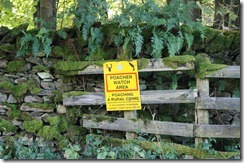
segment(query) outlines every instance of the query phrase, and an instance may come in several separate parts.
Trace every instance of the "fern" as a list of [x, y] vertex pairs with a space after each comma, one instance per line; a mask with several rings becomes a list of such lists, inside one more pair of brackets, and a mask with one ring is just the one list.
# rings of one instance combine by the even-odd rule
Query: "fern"
[[180, 36], [175, 36], [172, 34], [170, 34], [168, 35], [167, 46], [170, 56], [174, 56], [177, 52], [178, 53], [181, 48], [183, 44], [183, 38]]
[[21, 39], [21, 45], [18, 51], [17, 52], [16, 56], [21, 56], [30, 51], [31, 51], [35, 58], [37, 56], [38, 52], [42, 52], [48, 57], [51, 52], [51, 49], [52, 39], [49, 38], [49, 32], [46, 28], [42, 27], [38, 32], [36, 35], [28, 34], [24, 32], [23, 31], [24, 35]]
[[114, 42], [117, 47], [118, 47], [122, 44], [123, 40], [123, 36], [121, 35], [116, 35], [114, 38]]
[[193, 43], [194, 37], [192, 34], [184, 33], [185, 38], [187, 43], [187, 50], [189, 50]]
[[164, 43], [162, 35], [163, 34], [155, 31], [153, 31], [153, 35], [151, 39], [152, 45], [153, 50], [151, 54], [153, 57], [154, 58], [160, 58], [161, 56], [161, 52], [164, 47]]
[[94, 54], [97, 50], [99, 47], [101, 43], [103, 38], [103, 34], [100, 28], [93, 28], [93, 27], [90, 29], [91, 37], [89, 37], [88, 42], [88, 48], [90, 55]]
[[138, 25], [137, 28], [135, 36], [133, 37], [135, 48], [136, 46], [136, 56], [138, 56], [141, 51], [143, 43], [143, 37], [141, 33], [142, 32], [140, 28], [139, 27]]
[[67, 33], [63, 30], [61, 29], [57, 31], [58, 37], [59, 35], [62, 39], [66, 39], [67, 37]]

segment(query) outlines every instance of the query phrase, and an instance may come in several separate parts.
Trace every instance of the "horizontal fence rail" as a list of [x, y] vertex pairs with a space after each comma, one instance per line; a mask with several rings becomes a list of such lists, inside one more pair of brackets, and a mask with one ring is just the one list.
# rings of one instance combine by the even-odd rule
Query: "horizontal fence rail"
[[240, 138], [240, 126], [238, 125], [208, 125], [203, 124], [199, 125], [194, 125], [194, 135], [195, 137], [199, 137], [218, 138]]
[[235, 110], [240, 111], [240, 98], [236, 98], [220, 97], [197, 97], [196, 100], [196, 104], [195, 108], [198, 109], [205, 109], [212, 110], [210, 109], [223, 110]]
[[206, 75], [205, 78], [240, 78], [240, 66], [226, 66], [226, 67], [222, 69], [212, 73], [210, 75]]
[[[161, 90], [145, 91], [141, 91], [141, 103], [144, 104], [158, 104], [177, 103], [195, 103], [195, 99], [197, 96], [197, 90], [195, 89], [193, 90], [189, 89], [185, 89], [183, 90]], [[104, 92], [86, 92], [85, 94], [77, 96], [67, 96], [63, 93], [63, 105], [67, 106], [84, 105], [105, 105], [105, 97]]]
[[83, 127], [109, 130], [113, 130], [130, 132], [145, 133], [158, 134], [175, 136], [190, 137], [203, 137], [226, 138], [240, 138], [240, 126], [228, 125], [214, 125], [198, 124], [182, 123], [174, 122], [152, 121], [147, 121], [149, 120], [144, 121], [141, 119], [118, 118], [115, 117], [96, 115], [83, 115]]
[[[163, 59], [145, 59], [145, 60], [147, 63], [147, 65], [137, 71], [140, 72], [144, 72], [161, 71], [171, 71], [188, 70], [193, 70], [195, 67], [194, 62], [188, 62], [184, 64], [177, 66], [177, 68], [173, 68], [164, 64], [163, 61]], [[82, 70], [74, 71], [76, 72], [78, 72], [74, 74], [79, 75], [96, 74], [103, 74], [103, 68], [99, 66], [95, 65], [90, 65], [88, 66]]]

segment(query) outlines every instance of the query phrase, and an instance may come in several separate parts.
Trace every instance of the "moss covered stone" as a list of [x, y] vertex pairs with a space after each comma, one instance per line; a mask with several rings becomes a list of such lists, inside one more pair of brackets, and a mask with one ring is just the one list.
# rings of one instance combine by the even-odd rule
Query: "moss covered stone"
[[35, 83], [33, 79], [31, 79], [26, 82], [27, 83], [22, 83], [18, 85], [13, 84], [9, 81], [6, 81], [0, 82], [0, 88], [4, 89], [5, 91], [10, 93], [18, 100], [19, 100], [26, 94], [28, 90], [33, 94], [36, 94], [40, 92], [41, 90], [36, 82]]
[[1, 44], [0, 47], [0, 51], [3, 51], [9, 53], [16, 53], [17, 49], [16, 51], [16, 46], [13, 44]]
[[138, 70], [145, 68], [148, 64], [149, 63], [149, 59], [143, 58], [137, 60], [138, 62]]
[[18, 85], [15, 85], [8, 81], [3, 81], [5, 82], [0, 82], [0, 88], [1, 88], [10, 93], [13, 94], [13, 95], [17, 100], [21, 98], [22, 96], [23, 98], [23, 95], [27, 93], [28, 88], [26, 87], [28, 87], [27, 83], [22, 83]]
[[21, 120], [26, 121], [30, 121], [34, 119], [34, 117], [30, 114], [26, 112], [21, 112], [20, 117]]
[[187, 63], [193, 62], [195, 61], [195, 57], [190, 55], [181, 55], [179, 56], [175, 56], [167, 57], [163, 58], [163, 63], [167, 66], [172, 67], [174, 69], [178, 68], [179, 66], [186, 65], [187, 67]]
[[27, 132], [34, 133], [38, 131], [42, 128], [43, 124], [43, 121], [38, 119], [33, 119], [35, 120], [28, 121], [24, 121], [22, 125], [23, 128], [26, 129]]
[[35, 65], [37, 66], [33, 66], [32, 69], [33, 70], [39, 72], [49, 72], [50, 68], [50, 67], [39, 65]]
[[225, 50], [230, 49], [231, 46], [234, 38], [234, 35], [230, 35], [226, 36], [222, 33], [221, 33], [217, 35], [216, 35], [212, 41], [208, 43], [208, 44], [205, 48], [205, 52], [209, 53], [213, 53], [220, 52]]
[[7, 115], [8, 113], [8, 118], [11, 119], [20, 119], [21, 117], [20, 118], [21, 112], [21, 111], [17, 109], [12, 109], [9, 111], [8, 111]]
[[18, 128], [15, 126], [10, 122], [6, 120], [0, 118], [0, 131], [5, 132], [15, 132]]
[[47, 140], [51, 140], [58, 139], [60, 136], [60, 131], [58, 126], [44, 126], [39, 130], [38, 135], [39, 137], [40, 135], [43, 139]]
[[84, 61], [80, 62], [76, 61], [61, 61], [55, 64], [54, 63], [54, 68], [56, 72], [57, 73], [62, 75], [66, 75], [68, 76], [73, 75], [77, 75], [78, 71], [82, 71], [83, 70], [90, 65], [95, 65], [99, 67], [102, 67], [104, 62], [107, 62], [103, 60], [99, 60], [101, 61]]
[[49, 122], [51, 126], [58, 126], [60, 131], [62, 132], [67, 130], [68, 126], [68, 123], [64, 116], [58, 115], [56, 116], [47, 116], [43, 119], [45, 119], [45, 121]]
[[77, 59], [74, 53], [70, 47], [64, 46], [54, 46], [52, 50], [51, 56], [54, 57], [60, 57], [64, 59], [62, 60], [69, 61], [77, 61]]
[[49, 112], [54, 110], [55, 108], [55, 104], [47, 103], [25, 103], [25, 107], [33, 108], [37, 110], [37, 111], [40, 110], [45, 111], [45, 110]]
[[6, 68], [7, 72], [11, 73], [18, 72], [24, 72], [25, 70], [25, 62], [21, 60], [15, 60], [17, 61], [12, 61], [8, 62], [7, 67]]

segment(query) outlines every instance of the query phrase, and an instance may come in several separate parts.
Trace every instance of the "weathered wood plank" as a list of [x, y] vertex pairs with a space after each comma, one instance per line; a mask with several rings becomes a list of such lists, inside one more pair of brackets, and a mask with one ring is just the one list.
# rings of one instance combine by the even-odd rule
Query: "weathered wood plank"
[[194, 136], [199, 137], [205, 138], [203, 137], [210, 138], [208, 137], [217, 138], [240, 138], [240, 126], [230, 125], [207, 125], [204, 124], [200, 125], [195, 125], [194, 128]]
[[196, 100], [196, 104], [195, 108], [198, 109], [206, 109], [211, 110], [209, 109], [226, 110], [235, 110], [240, 111], [240, 98], [216, 97], [197, 97]]
[[[195, 68], [193, 62], [190, 62], [180, 66], [175, 69], [172, 68], [168, 66], [164, 65], [164, 64], [161, 58], [159, 59], [144, 59], [147, 60], [148, 64], [144, 67], [141, 69], [137, 71], [141, 72], [145, 72], [158, 71], [172, 71], [187, 70], [191, 70]], [[77, 75], [92, 74], [103, 74], [103, 68], [96, 65], [89, 65], [89, 66], [82, 70], [77, 71]]]
[[240, 66], [226, 66], [226, 67], [213, 73], [204, 77], [208, 78], [240, 78]]
[[170, 122], [152, 121], [144, 121], [140, 119], [132, 119], [118, 118], [106, 116], [96, 115], [83, 115], [83, 127], [89, 128], [93, 128], [110, 130], [114, 130], [132, 132], [137, 132], [157, 134], [170, 135], [188, 137], [193, 137], [193, 125], [195, 124], [179, 123]]
[[[203, 79], [197, 78], [197, 84], [198, 96], [201, 97], [208, 97], [209, 95], [209, 80], [207, 79]], [[209, 114], [208, 110], [201, 110], [195, 109], [195, 124], [208, 124], [209, 122]], [[203, 142], [203, 139], [201, 138], [195, 138], [195, 146], [197, 146]], [[196, 108], [197, 102], [197, 101], [196, 101], [195, 106]]]
[[[195, 103], [195, 97], [197, 97], [197, 91], [195, 90], [181, 89], [183, 90], [161, 90], [145, 91], [141, 91], [141, 103], [144, 104], [152, 104], [181, 103]], [[90, 92], [88, 93], [83, 95], [75, 96], [64, 96], [63, 94], [63, 105], [67, 106], [78, 105], [105, 105], [105, 97], [104, 92]]]
[[[134, 110], [130, 111], [124, 111], [124, 118], [131, 119], [137, 119], [137, 112]], [[126, 139], [128, 140], [132, 140], [136, 138], [137, 137], [137, 133], [131, 132], [126, 132]]]

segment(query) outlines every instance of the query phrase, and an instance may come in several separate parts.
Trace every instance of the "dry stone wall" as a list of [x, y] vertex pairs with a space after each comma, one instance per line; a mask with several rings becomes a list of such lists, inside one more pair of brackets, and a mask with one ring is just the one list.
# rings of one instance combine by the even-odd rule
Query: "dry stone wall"
[[[103, 91], [103, 75], [66, 76], [56, 72], [54, 68], [54, 64], [64, 59], [63, 57], [51, 55], [48, 59], [40, 52], [36, 58], [29, 54], [22, 57], [16, 57], [17, 48], [19, 47], [19, 42], [21, 35], [21, 30], [26, 30], [26, 25], [22, 29], [13, 34], [13, 32], [5, 28], [1, 28], [0, 33], [0, 138], [2, 139], [7, 136], [25, 135], [27, 139], [34, 139], [31, 135], [35, 135], [36, 140], [43, 138], [47, 140], [55, 140], [59, 146], [66, 145], [68, 141], [80, 141], [82, 136], [89, 132], [82, 127], [82, 113], [106, 114], [110, 114], [105, 110], [105, 106], [95, 106], [85, 107], [81, 106], [75, 107], [66, 107], [62, 105], [62, 93], [73, 91]], [[152, 119], [152, 111], [156, 113], [158, 120], [187, 122], [194, 123], [194, 105], [173, 104], [171, 105], [157, 105], [145, 106], [143, 111], [138, 111], [139, 118]], [[160, 73], [145, 73], [140, 75], [140, 91], [154, 89], [170, 89], [171, 79], [168, 74]], [[210, 112], [211, 123], [220, 124], [227, 124], [240, 125], [240, 113], [235, 111], [227, 112], [223, 111], [219, 112], [215, 111]], [[178, 88], [188, 87], [187, 79], [192, 77], [182, 77], [179, 81]], [[110, 113], [116, 116], [123, 116], [120, 112], [116, 113]]]

